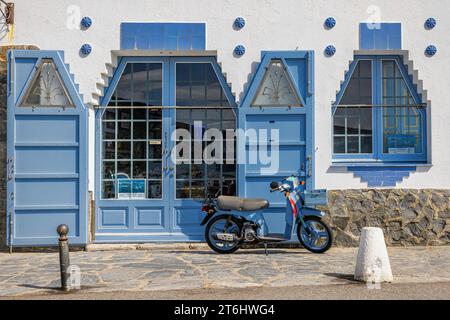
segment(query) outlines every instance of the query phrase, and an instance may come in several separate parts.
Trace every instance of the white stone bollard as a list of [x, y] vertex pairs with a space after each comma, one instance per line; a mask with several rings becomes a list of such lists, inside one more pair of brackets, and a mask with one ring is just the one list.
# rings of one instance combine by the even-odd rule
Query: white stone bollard
[[392, 282], [393, 278], [386, 246], [385, 243], [382, 229], [374, 227], [364, 227], [361, 233], [359, 248], [357, 258], [354, 278], [355, 280], [374, 283], [388, 282]]

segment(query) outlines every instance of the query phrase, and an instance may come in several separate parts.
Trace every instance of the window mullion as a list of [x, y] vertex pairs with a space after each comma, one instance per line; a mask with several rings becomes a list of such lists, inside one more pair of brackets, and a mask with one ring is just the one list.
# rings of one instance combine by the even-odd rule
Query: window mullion
[[[376, 107], [372, 107], [372, 114], [374, 119], [373, 134], [374, 139], [373, 148], [373, 156], [375, 160], [380, 160], [382, 155], [383, 141], [383, 107], [380, 108]], [[382, 61], [380, 57], [373, 58], [373, 68], [372, 79], [373, 85], [372, 87], [374, 91], [372, 100], [374, 105], [383, 105], [383, 96], [382, 89], [383, 85], [382, 68]]]

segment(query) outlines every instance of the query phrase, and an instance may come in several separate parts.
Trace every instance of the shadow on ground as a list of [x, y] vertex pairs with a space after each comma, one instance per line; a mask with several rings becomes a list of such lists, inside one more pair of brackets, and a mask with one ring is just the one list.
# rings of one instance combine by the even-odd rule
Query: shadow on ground
[[[293, 251], [295, 250], [290, 251], [289, 249], [283, 250], [272, 249], [268, 248], [267, 253], [268, 255], [275, 254], [290, 255], [295, 254], [297, 255], [312, 254], [306, 251]], [[190, 251], [182, 250], [174, 250], [172, 251], [167, 252], [170, 253], [176, 253], [174, 254], [181, 253], [179, 254], [188, 252], [189, 254], [210, 255], [214, 255], [225, 256], [226, 254], [220, 255], [222, 254], [215, 253], [214, 251], [196, 250], [188, 250]], [[231, 254], [232, 255], [264, 255], [266, 254], [264, 249], [242, 249], [238, 251]]]
[[333, 273], [324, 273], [324, 275], [331, 277], [337, 278], [337, 279], [350, 281], [356, 283], [362, 283], [354, 279], [354, 275], [352, 274]]

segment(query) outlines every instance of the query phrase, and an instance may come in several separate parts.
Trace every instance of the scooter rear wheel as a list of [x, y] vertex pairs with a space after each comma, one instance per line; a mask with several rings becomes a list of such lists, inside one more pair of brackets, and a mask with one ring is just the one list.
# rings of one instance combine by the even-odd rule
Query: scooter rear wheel
[[229, 254], [235, 252], [239, 247], [239, 241], [227, 241], [219, 240], [214, 236], [218, 233], [233, 233], [236, 237], [240, 237], [242, 227], [241, 224], [235, 217], [227, 215], [220, 215], [210, 220], [207, 225], [205, 231], [205, 238], [208, 245], [211, 249], [218, 253], [223, 254]]
[[[313, 216], [309, 216], [302, 219], [305, 221], [305, 225], [299, 223], [297, 227], [297, 232], [298, 238], [304, 248], [314, 253], [323, 253], [327, 251], [332, 245], [333, 240], [332, 237], [332, 232], [328, 226], [321, 218]], [[311, 230], [308, 233], [307, 227]]]

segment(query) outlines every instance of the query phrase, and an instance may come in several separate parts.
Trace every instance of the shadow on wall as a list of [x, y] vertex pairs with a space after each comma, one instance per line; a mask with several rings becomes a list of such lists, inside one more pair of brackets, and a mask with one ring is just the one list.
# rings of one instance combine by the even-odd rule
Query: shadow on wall
[[251, 84], [252, 80], [253, 79], [255, 75], [260, 62], [254, 61], [251, 65], [251, 72], [248, 74], [246, 83], [244, 83], [242, 92], [239, 95], [239, 102], [242, 102], [248, 89]]

